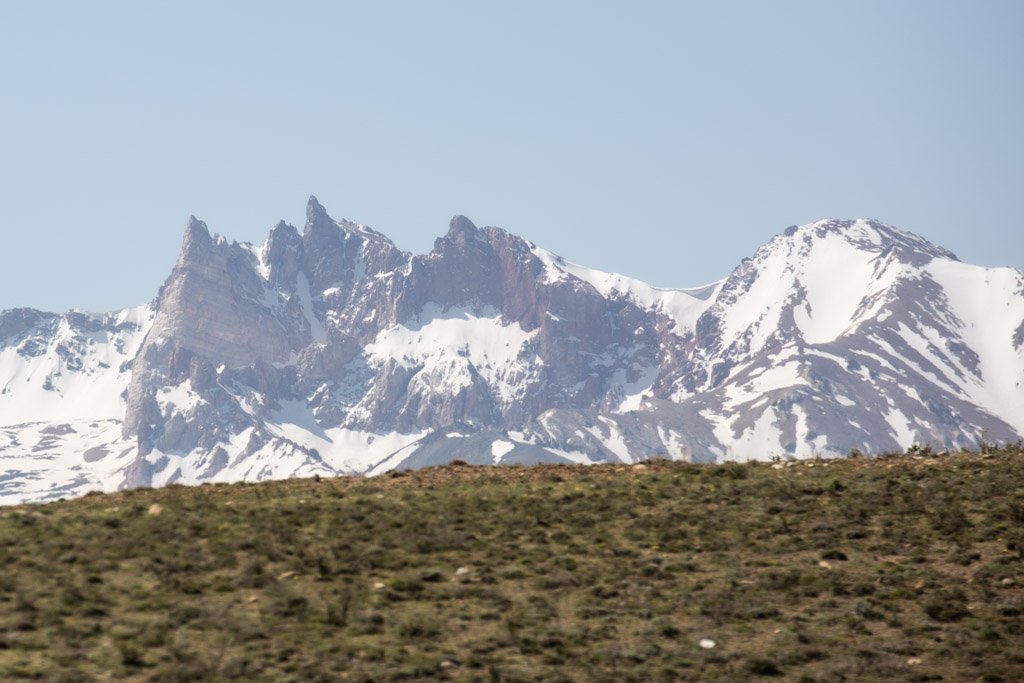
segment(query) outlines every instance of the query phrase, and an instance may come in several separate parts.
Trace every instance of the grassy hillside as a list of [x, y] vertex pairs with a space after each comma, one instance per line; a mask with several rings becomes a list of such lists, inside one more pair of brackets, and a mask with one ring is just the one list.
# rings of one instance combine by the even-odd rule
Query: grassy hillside
[[332, 479], [135, 491], [33, 507], [0, 508], [0, 679], [265, 680], [643, 680], [714, 679], [1020, 681], [1024, 675], [1024, 451], [1014, 448], [986, 455], [910, 456], [825, 462], [707, 466], [655, 462], [640, 466], [501, 468], [447, 467], [368, 480]]

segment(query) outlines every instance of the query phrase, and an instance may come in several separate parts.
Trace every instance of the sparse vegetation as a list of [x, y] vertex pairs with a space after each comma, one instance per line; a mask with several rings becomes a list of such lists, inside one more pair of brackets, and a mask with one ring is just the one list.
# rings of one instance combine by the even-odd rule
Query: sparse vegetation
[[985, 454], [942, 455], [920, 449], [906, 456], [825, 461], [700, 466], [659, 461], [637, 466], [478, 468], [459, 465], [372, 479], [327, 479], [134, 491], [45, 505], [0, 509], [0, 680], [392, 680], [396, 679], [640, 681], [663, 680], [1023, 680], [1024, 676], [1024, 455], [1020, 448], [987, 448]]

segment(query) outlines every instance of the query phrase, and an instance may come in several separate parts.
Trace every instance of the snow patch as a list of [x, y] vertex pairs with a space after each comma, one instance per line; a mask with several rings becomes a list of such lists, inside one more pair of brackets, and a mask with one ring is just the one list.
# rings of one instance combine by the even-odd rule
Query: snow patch
[[886, 421], [892, 428], [895, 440], [902, 449], [906, 449], [915, 443], [915, 434], [910, 422], [902, 412], [895, 408], [891, 408], [884, 416]]
[[516, 446], [513, 442], [501, 440], [496, 440], [491, 445], [491, 452], [494, 464], [498, 464], [501, 460], [503, 456], [512, 451]]
[[393, 360], [405, 367], [419, 369], [414, 381], [423, 382], [428, 390], [457, 391], [471, 383], [470, 365], [495, 391], [501, 400], [507, 403], [521, 398], [526, 392], [525, 382], [530, 378], [529, 358], [520, 360], [524, 347], [539, 331], [525, 332], [518, 323], [505, 323], [497, 311], [489, 308], [479, 311], [463, 308], [443, 308], [436, 304], [428, 304], [419, 315], [403, 324], [393, 326], [380, 332], [374, 342], [365, 347], [365, 352], [371, 363], [379, 366]]

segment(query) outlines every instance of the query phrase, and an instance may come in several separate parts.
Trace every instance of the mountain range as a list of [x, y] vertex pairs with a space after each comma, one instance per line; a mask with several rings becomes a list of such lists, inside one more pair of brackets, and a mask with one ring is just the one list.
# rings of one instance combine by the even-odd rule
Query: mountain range
[[66, 498], [93, 490], [322, 475], [370, 475], [461, 460], [479, 464], [633, 462], [656, 457], [705, 462], [878, 453], [925, 443], [940, 451], [1024, 437], [1024, 271], [962, 264], [951, 252], [877, 220], [825, 220], [785, 229], [718, 282], [690, 289], [658, 289], [634, 279], [573, 264], [521, 237], [456, 216], [428, 255], [410, 255], [370, 227], [334, 218], [311, 196], [302, 230], [280, 221], [262, 245], [227, 241], [191, 217], [175, 267], [151, 304], [103, 315], [14, 309], [0, 312], [0, 503]]

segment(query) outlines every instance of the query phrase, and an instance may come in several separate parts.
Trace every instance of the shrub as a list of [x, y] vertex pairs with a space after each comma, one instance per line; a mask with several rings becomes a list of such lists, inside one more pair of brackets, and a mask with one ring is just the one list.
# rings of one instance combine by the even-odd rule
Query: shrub
[[955, 622], [971, 614], [966, 607], [966, 599], [963, 593], [958, 589], [940, 591], [929, 597], [924, 604], [924, 609], [927, 615], [938, 622]]
[[745, 667], [746, 672], [752, 675], [761, 676], [779, 676], [784, 675], [782, 671], [773, 661], [762, 658], [752, 658], [747, 660]]

